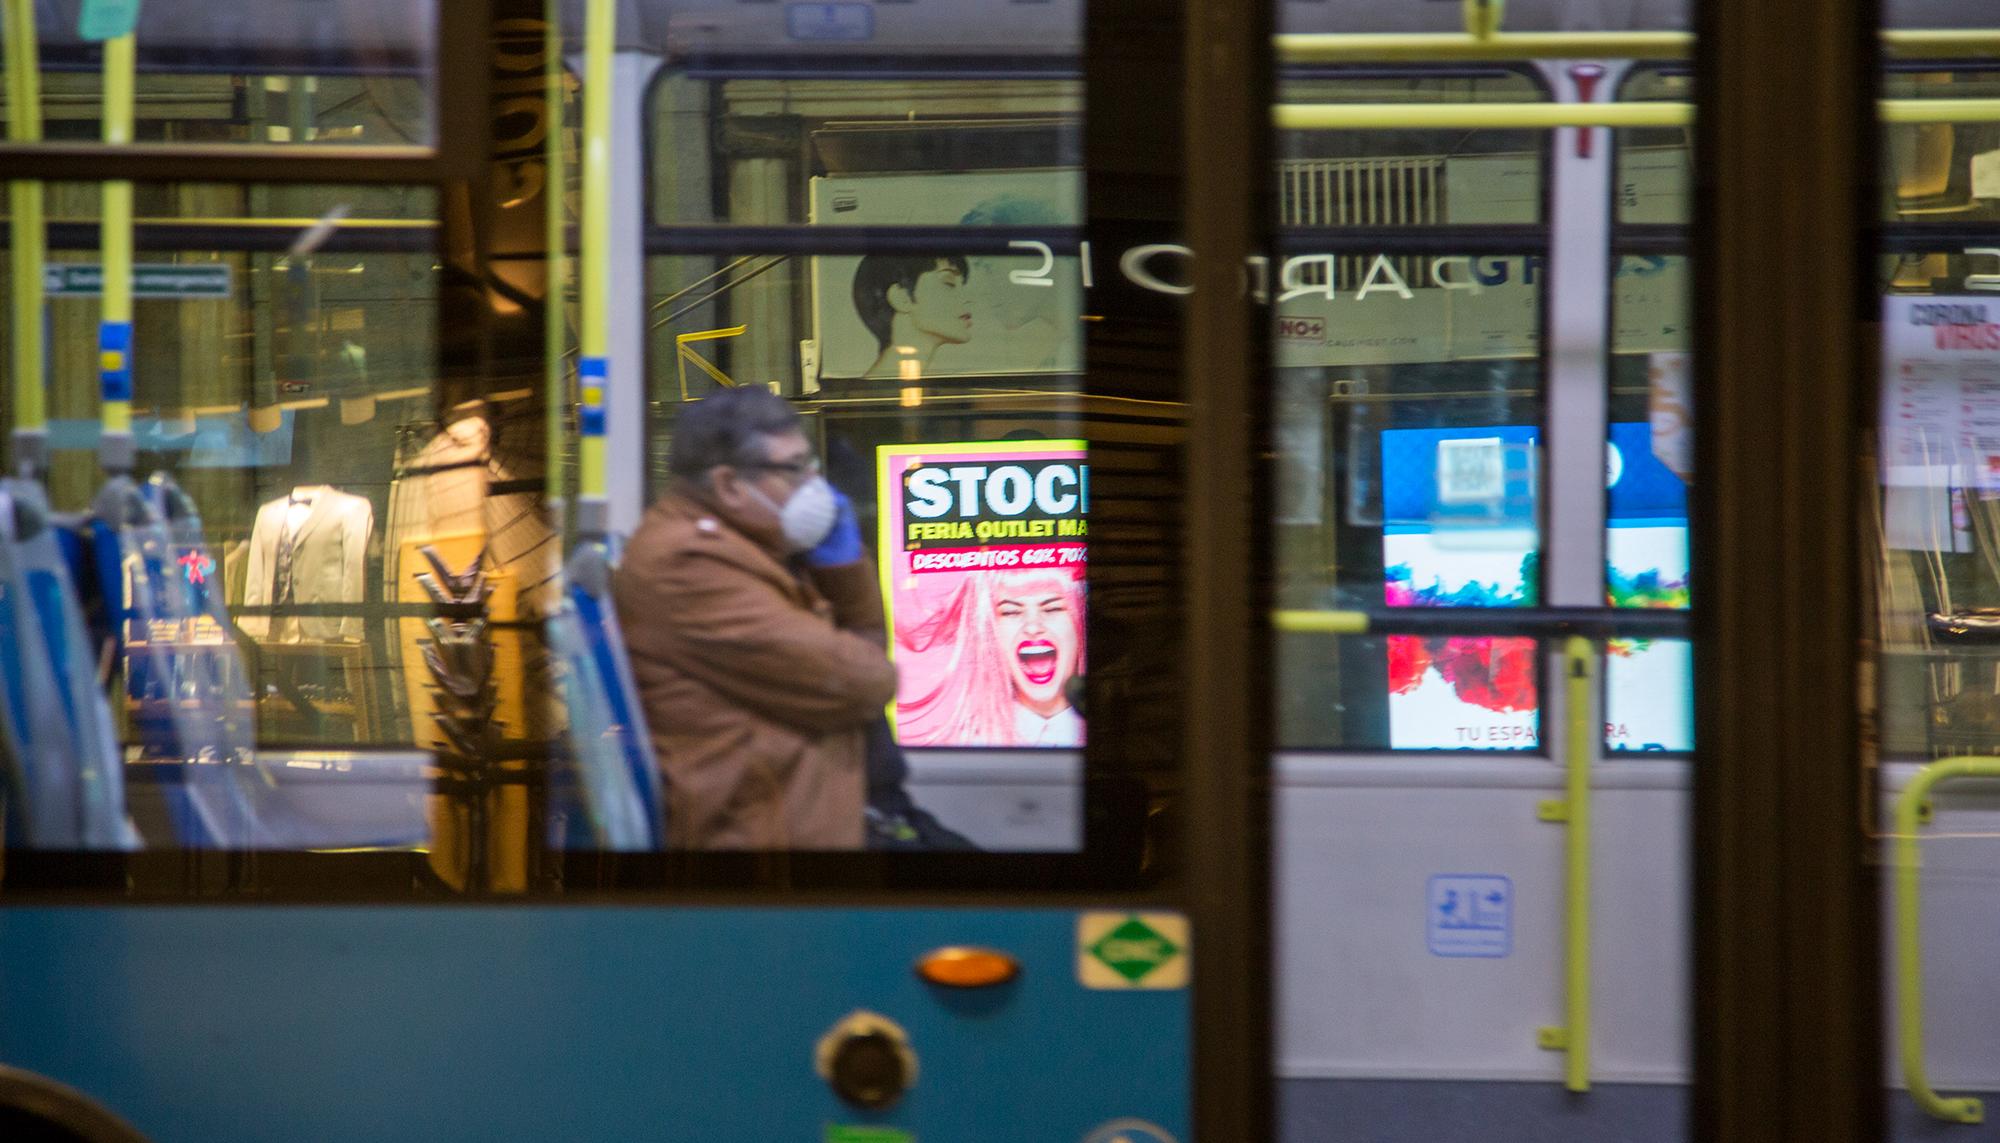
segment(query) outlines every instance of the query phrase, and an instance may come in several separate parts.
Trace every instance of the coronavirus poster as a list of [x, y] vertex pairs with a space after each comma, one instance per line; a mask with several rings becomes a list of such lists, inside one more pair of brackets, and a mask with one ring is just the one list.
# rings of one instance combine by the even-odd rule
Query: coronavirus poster
[[1072, 684], [1084, 671], [1086, 520], [1090, 492], [1085, 443], [1075, 439], [883, 446], [878, 449], [879, 542], [884, 598], [899, 676], [894, 718], [899, 740], [908, 747], [1077, 747], [1083, 741], [1083, 720], [1072, 704]]

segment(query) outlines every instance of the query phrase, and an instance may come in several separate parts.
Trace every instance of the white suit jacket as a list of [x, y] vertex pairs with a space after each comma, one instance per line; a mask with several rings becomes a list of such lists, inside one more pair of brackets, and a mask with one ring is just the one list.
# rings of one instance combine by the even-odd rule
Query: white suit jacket
[[[293, 538], [291, 601], [302, 604], [360, 603], [365, 597], [365, 554], [374, 519], [370, 500], [325, 486], [314, 487], [312, 505]], [[285, 528], [290, 494], [266, 503], [259, 509], [250, 539], [244, 598], [245, 606], [268, 606], [284, 595], [276, 581], [278, 547]], [[240, 625], [252, 637], [324, 641], [361, 639], [367, 627], [361, 617], [302, 617], [273, 624], [268, 616], [248, 616]]]

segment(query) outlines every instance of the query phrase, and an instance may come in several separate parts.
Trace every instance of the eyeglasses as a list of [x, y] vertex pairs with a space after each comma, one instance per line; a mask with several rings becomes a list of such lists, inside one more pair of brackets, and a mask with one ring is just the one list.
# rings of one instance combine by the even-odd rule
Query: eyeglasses
[[760, 462], [742, 465], [741, 468], [785, 472], [797, 480], [820, 474], [821, 469], [820, 463], [817, 457], [807, 457], [799, 460], [786, 462]]

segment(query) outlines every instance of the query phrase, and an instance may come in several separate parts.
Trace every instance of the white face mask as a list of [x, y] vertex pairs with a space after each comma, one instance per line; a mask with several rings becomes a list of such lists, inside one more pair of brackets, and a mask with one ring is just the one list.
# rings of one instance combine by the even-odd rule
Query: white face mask
[[746, 482], [744, 487], [777, 516], [786, 545], [792, 552], [804, 552], [818, 546], [831, 532], [838, 518], [839, 508], [831, 485], [822, 476], [813, 476], [795, 490], [782, 506], [776, 504], [759, 488]]

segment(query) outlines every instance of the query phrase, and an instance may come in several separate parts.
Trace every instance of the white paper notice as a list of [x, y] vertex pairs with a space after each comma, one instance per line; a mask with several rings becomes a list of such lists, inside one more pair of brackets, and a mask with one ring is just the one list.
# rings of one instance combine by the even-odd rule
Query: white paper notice
[[1961, 462], [1966, 466], [1967, 484], [1983, 491], [2000, 491], [2000, 362], [1989, 360], [1968, 360], [1959, 364], [1962, 407], [1961, 434]]
[[1895, 365], [1882, 390], [1882, 459], [1892, 483], [1915, 472], [1928, 472], [1955, 463], [1960, 440], [1959, 422], [1963, 403], [1957, 363], [1905, 360]]
[[1974, 155], [1970, 161], [1973, 198], [2000, 198], [2000, 149]]

